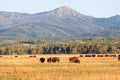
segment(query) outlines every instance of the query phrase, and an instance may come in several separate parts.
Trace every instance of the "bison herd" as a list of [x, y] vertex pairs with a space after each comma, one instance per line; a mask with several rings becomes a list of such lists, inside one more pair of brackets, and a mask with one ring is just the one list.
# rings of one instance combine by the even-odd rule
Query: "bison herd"
[[[53, 63], [60, 62], [60, 58], [58, 57], [51, 57], [47, 58], [47, 60], [48, 63]], [[79, 61], [78, 57], [70, 57], [69, 60], [69, 62], [78, 63], [80, 63], [80, 59]], [[44, 63], [45, 62], [45, 58], [43, 57], [41, 57], [40, 60], [41, 63]]]
[[[49, 57], [48, 59], [47, 57], [47, 62], [50, 63], [55, 63], [60, 61], [60, 58], [56, 57]], [[41, 57], [40, 60], [41, 63], [44, 63], [45, 62], [45, 58], [43, 57]]]
[[[47, 62], [50, 63], [55, 63], [60, 61], [60, 58], [56, 57], [49, 57], [48, 59], [47, 57]], [[41, 63], [44, 63], [45, 62], [45, 58], [43, 57], [41, 57], [40, 60]]]
[[[114, 55], [104, 54], [105, 55], [101, 54], [96, 55], [94, 54], [87, 54], [85, 55], [78, 55], [80, 56], [78, 57], [74, 56], [75, 57], [70, 57], [68, 58], [69, 62], [76, 63], [80, 63], [80, 62], [79, 57], [107, 57], [117, 57], [117, 55], [113, 54]], [[47, 62], [49, 63], [53, 63], [60, 62], [60, 58], [58, 57], [50, 57], [46, 59]], [[45, 61], [45, 58], [43, 57], [41, 57], [40, 60], [41, 63], [44, 63]], [[120, 55], [119, 53], [118, 57], [118, 61], [120, 61]]]

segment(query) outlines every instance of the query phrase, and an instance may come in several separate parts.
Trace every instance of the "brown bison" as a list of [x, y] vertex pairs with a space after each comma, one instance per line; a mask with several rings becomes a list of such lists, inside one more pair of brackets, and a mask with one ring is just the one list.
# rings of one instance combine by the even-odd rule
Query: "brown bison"
[[93, 57], [96, 57], [96, 55], [94, 54], [90, 55]]
[[30, 56], [28, 57], [32, 57], [34, 56]]
[[48, 63], [52, 63], [51, 62], [55, 63], [60, 61], [60, 58], [56, 57], [49, 57], [47, 60]]
[[92, 55], [90, 54], [86, 54], [85, 57], [92, 57]]
[[79, 63], [80, 63], [80, 59], [79, 61], [78, 57], [70, 57], [69, 60], [70, 62]]
[[116, 57], [116, 54], [106, 54], [105, 57]]
[[79, 54], [79, 57], [83, 57], [82, 53], [80, 56]]
[[43, 56], [41, 59], [40, 57], [40, 62], [43, 63], [45, 62], [45, 58]]
[[17, 55], [14, 57], [19, 57]]
[[104, 57], [104, 55], [102, 54], [98, 54], [97, 57]]
[[52, 57], [49, 57], [47, 60], [48, 63], [51, 63], [52, 61]]
[[34, 57], [38, 57], [34, 55], [33, 57], [36, 58]]
[[34, 56], [30, 55], [29, 57], [34, 58], [38, 56], [32, 55]]

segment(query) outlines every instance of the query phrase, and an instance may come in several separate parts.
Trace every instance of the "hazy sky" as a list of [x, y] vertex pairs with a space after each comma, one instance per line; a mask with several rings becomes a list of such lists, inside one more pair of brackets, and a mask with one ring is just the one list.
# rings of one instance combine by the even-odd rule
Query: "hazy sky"
[[10, 11], [15, 12], [30, 13], [37, 13], [47, 11], [54, 9], [58, 7], [60, 7], [65, 5], [70, 7], [76, 10], [85, 15], [88, 15], [96, 17], [109, 17], [114, 15], [118, 15], [119, 14], [120, 16], [120, 0], [0, 0], [0, 11]]

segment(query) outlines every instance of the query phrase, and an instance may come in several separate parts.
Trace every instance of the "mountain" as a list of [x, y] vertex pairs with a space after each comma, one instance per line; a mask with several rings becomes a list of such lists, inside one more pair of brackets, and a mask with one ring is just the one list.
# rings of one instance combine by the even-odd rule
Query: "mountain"
[[60, 7], [54, 10], [48, 11], [49, 12], [38, 13], [38, 15], [41, 14], [49, 16], [60, 17], [69, 17], [67, 16], [71, 17], [74, 16], [78, 17], [76, 16], [81, 16], [83, 15], [73, 9], [67, 6], [62, 6], [64, 7]]
[[68, 38], [72, 39], [76, 39], [88, 37], [116, 37], [116, 34], [119, 38], [120, 36], [120, 16], [118, 15], [107, 18], [98, 18], [84, 15], [73, 9], [67, 6], [64, 6], [53, 10], [40, 13], [32, 14], [25, 13], [9, 12], [1, 11], [0, 14], [0, 38], [1, 40], [5, 40], [24, 39], [44, 39], [61, 40], [65, 39], [67, 40]]
[[28, 14], [23, 13], [9, 12], [2, 11], [1, 13], [0, 11], [0, 28], [3, 29], [7, 28], [18, 25], [23, 24], [29, 22], [27, 18], [26, 20], [26, 18], [31, 16]]

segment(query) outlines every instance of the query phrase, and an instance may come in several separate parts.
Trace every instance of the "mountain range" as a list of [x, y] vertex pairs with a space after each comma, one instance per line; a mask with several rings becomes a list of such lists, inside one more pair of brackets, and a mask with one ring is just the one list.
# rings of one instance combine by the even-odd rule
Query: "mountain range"
[[97, 18], [92, 16], [88, 16], [84, 15], [77, 11], [67, 6], [63, 6], [53, 10], [40, 13], [32, 14], [25, 13], [11, 12], [0, 11], [0, 40], [10, 40], [29, 39], [48, 39], [52, 40], [75, 39], [85, 38], [92, 37], [120, 37], [120, 16], [118, 15], [113, 16], [108, 18]]

